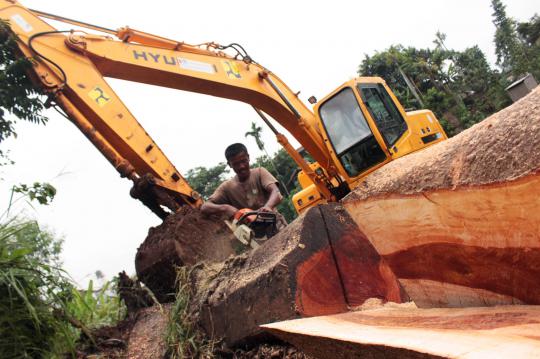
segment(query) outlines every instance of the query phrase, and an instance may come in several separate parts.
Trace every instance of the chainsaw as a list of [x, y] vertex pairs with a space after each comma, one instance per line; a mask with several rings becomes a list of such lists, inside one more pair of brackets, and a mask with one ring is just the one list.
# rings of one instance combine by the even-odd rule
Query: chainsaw
[[248, 208], [237, 210], [232, 221], [226, 220], [225, 222], [239, 241], [245, 245], [254, 249], [259, 247], [263, 243], [277, 233], [277, 219], [276, 214], [272, 212], [254, 211]]

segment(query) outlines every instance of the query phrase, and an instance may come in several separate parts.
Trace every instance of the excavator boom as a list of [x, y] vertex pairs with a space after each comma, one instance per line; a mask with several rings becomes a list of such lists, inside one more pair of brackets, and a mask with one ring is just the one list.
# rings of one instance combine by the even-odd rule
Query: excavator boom
[[[195, 192], [131, 113], [103, 77], [109, 77], [218, 96], [248, 103], [272, 116], [300, 142], [319, 163], [326, 165], [332, 163], [323, 144], [312, 112], [300, 101], [295, 93], [270, 71], [253, 61], [239, 44], [223, 46], [213, 43], [191, 45], [127, 28], [116, 31], [39, 11], [27, 9], [15, 1], [1, 0], [0, 5], [0, 17], [9, 21], [13, 32], [17, 35], [22, 55], [34, 59], [34, 74], [51, 99], [88, 138], [123, 176], [136, 182], [131, 195], [140, 199], [162, 217], [166, 215], [160, 207], [164, 206], [175, 212], [181, 205], [199, 206], [202, 202], [199, 194]], [[44, 21], [39, 16], [53, 19], [115, 35], [117, 39], [107, 36], [89, 34], [81, 31], [58, 31]], [[320, 175], [316, 175], [300, 156], [294, 156], [328, 199], [332, 197]], [[329, 166], [328, 171], [335, 174], [333, 167]], [[295, 150], [288, 146], [289, 151]]]
[[[140, 200], [162, 218], [168, 215], [163, 206], [175, 213], [183, 204], [197, 207], [203, 204], [199, 194], [194, 191], [105, 80], [108, 77], [199, 93], [243, 102], [251, 105], [272, 130], [280, 143], [302, 171], [298, 177], [303, 190], [294, 196], [293, 203], [298, 212], [320, 203], [336, 201], [362, 182], [365, 176], [392, 160], [446, 139], [446, 135], [431, 111], [425, 110], [407, 114], [381, 78], [358, 78], [345, 82], [310, 110], [280, 78], [252, 58], [240, 44], [221, 45], [211, 42], [195, 45], [169, 39], [126, 27], [114, 30], [26, 8], [14, 0], [0, 0], [0, 18], [7, 19], [17, 37], [22, 56], [33, 59], [33, 77], [49, 96], [49, 101], [61, 108], [66, 115], [88, 138], [120, 173], [135, 183], [130, 195]], [[316, 162], [309, 164], [289, 142], [269, 121], [266, 114], [283, 126], [301, 145]], [[78, 30], [58, 31], [39, 17], [44, 17], [100, 32], [106, 35], [97, 35]]]

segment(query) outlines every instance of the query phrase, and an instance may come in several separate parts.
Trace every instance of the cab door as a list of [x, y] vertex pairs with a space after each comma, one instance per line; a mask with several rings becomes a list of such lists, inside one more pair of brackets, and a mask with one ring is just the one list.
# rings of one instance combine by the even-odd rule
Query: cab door
[[387, 148], [390, 149], [401, 137], [408, 129], [407, 123], [397, 107], [382, 84], [378, 83], [359, 83], [357, 86], [362, 100], [366, 107], [378, 130], [383, 138]]
[[352, 86], [344, 86], [318, 105], [316, 110], [326, 135], [325, 141], [330, 143], [329, 149], [337, 164], [343, 168], [342, 172], [349, 183], [379, 167], [390, 159], [380, 135], [372, 122], [365, 114], [355, 93], [357, 89]]

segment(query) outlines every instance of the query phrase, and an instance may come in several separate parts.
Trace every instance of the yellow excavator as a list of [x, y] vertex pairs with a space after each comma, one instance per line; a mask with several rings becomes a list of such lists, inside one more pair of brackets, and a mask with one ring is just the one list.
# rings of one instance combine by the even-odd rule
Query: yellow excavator
[[[302, 170], [298, 177], [303, 190], [292, 198], [297, 211], [306, 213], [282, 233], [244, 259], [228, 263], [236, 269], [218, 277], [208, 289], [201, 320], [208, 333], [222, 333], [230, 343], [241, 343], [242, 335], [264, 323], [299, 317], [314, 317], [303, 320], [265, 325], [275, 334], [323, 357], [356, 357], [367, 348], [374, 357], [504, 357], [539, 357], [538, 332], [540, 309], [535, 306], [514, 306], [487, 308], [462, 308], [471, 305], [540, 303], [538, 286], [540, 247], [538, 239], [538, 174], [509, 179], [472, 186], [463, 178], [457, 191], [444, 188], [415, 196], [398, 196], [355, 205], [354, 214], [345, 207], [323, 203], [337, 201], [363, 182], [367, 175], [393, 160], [445, 140], [447, 136], [431, 110], [406, 111], [381, 77], [361, 77], [345, 82], [320, 101], [311, 98], [312, 110], [279, 77], [258, 63], [239, 44], [220, 45], [212, 42], [192, 45], [127, 28], [113, 30], [26, 8], [15, 0], [0, 0], [0, 18], [9, 21], [11, 30], [17, 35], [20, 55], [32, 60], [31, 76], [49, 97], [47, 103], [57, 108], [75, 124], [121, 174], [134, 182], [131, 193], [162, 218], [186, 206], [198, 208], [203, 202], [103, 78], [110, 77], [205, 94], [245, 102], [268, 124], [279, 142]], [[147, 276], [165, 272], [161, 262], [172, 268], [177, 242], [173, 239], [159, 243], [161, 249], [143, 259]], [[445, 306], [458, 308], [424, 309], [405, 307], [350, 312], [374, 298], [397, 302], [413, 300], [420, 306]], [[269, 121], [270, 117], [284, 127], [314, 160], [310, 164]], [[491, 147], [505, 136], [491, 122], [474, 131], [495, 140], [482, 142]], [[101, 33], [97, 35], [78, 30], [57, 31], [42, 18], [60, 21]], [[169, 284], [161, 276], [155, 282], [169, 293], [177, 273], [170, 269]], [[514, 153], [499, 160], [510, 169], [522, 158]], [[475, 164], [507, 149], [502, 146], [477, 157]], [[446, 166], [447, 173], [465, 174], [461, 162]], [[531, 136], [523, 126], [516, 143], [529, 143]], [[527, 107], [538, 118], [536, 100]]]
[[[109, 77], [211, 95], [244, 102], [250, 105], [276, 135], [278, 141], [302, 170], [297, 177], [303, 189], [292, 198], [298, 213], [316, 204], [339, 200], [359, 184], [365, 176], [388, 162], [446, 139], [446, 135], [433, 113], [428, 110], [406, 112], [382, 78], [374, 77], [360, 77], [343, 83], [321, 101], [309, 98], [314, 107], [311, 111], [282, 80], [269, 70], [252, 59], [240, 44], [221, 45], [213, 42], [194, 45], [161, 37], [126, 27], [114, 30], [27, 8], [13, 0], [0, 0], [0, 18], [8, 21], [11, 29], [17, 36], [21, 56], [32, 59], [32, 77], [48, 96], [48, 104], [59, 108], [85, 135], [121, 174], [135, 182], [130, 195], [139, 199], [162, 219], [169, 214], [164, 207], [175, 213], [183, 204], [198, 208], [202, 203], [201, 195], [194, 191], [154, 141], [146, 132], [103, 78]], [[316, 162], [309, 163], [270, 122], [268, 115], [283, 126], [302, 146]], [[52, 19], [102, 33], [97, 35], [78, 30], [58, 31], [41, 18]]]

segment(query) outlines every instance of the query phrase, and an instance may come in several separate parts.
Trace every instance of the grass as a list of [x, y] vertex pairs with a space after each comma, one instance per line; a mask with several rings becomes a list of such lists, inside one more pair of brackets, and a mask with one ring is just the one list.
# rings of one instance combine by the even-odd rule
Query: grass
[[85, 291], [78, 290], [72, 283], [65, 272], [60, 268], [59, 255], [61, 248], [61, 241], [48, 232], [40, 228], [36, 221], [30, 220], [9, 219], [0, 224], [0, 358], [58, 358], [68, 356], [75, 357], [75, 349], [80, 337], [81, 330], [87, 333], [92, 329], [106, 325], [113, 325], [125, 316], [125, 307], [114, 293], [115, 281], [106, 282], [99, 290], [94, 290], [92, 281]]
[[213, 354], [215, 342], [206, 338], [196, 327], [190, 314], [190, 309], [191, 291], [189, 283], [189, 270], [185, 267], [179, 267], [177, 270], [177, 276], [176, 280], [177, 288], [176, 298], [169, 315], [169, 322], [166, 330], [165, 339], [167, 347], [167, 358], [175, 359], [194, 358], [206, 359], [215, 357]]
[[67, 323], [57, 318], [54, 309], [59, 309], [68, 297], [72, 286], [64, 272], [55, 265], [54, 254], [55, 242], [50, 234], [41, 230], [35, 221], [12, 219], [0, 224], [0, 358], [40, 358], [55, 357], [58, 353], [66, 351], [73, 353], [74, 349]]
[[79, 290], [72, 287], [71, 299], [67, 304], [67, 311], [69, 315], [77, 319], [90, 329], [98, 328], [104, 326], [113, 325], [125, 317], [126, 313], [126, 309], [119, 297], [115, 295], [117, 283], [116, 279], [105, 283], [100, 289], [94, 290], [94, 285], [91, 279], [86, 290]]

